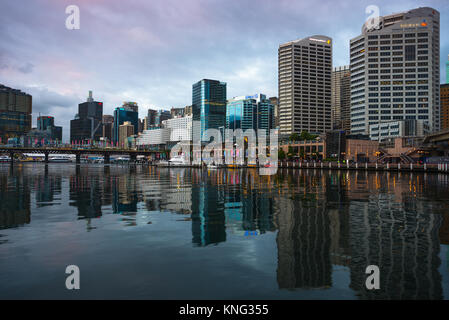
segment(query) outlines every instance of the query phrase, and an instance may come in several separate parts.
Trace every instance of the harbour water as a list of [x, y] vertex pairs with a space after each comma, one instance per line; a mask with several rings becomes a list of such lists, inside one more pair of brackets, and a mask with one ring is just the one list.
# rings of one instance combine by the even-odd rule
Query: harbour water
[[[54, 164], [28, 163], [11, 167], [7, 164], [0, 165], [0, 299], [24, 298], [97, 299], [388, 299], [449, 299], [449, 176], [442, 174], [302, 169], [280, 169], [275, 176], [259, 176], [256, 169], [215, 170], [91, 164]], [[380, 270], [380, 290], [367, 290], [365, 286], [367, 265], [378, 265]], [[77, 265], [80, 270], [80, 290], [66, 290], [67, 265]]]

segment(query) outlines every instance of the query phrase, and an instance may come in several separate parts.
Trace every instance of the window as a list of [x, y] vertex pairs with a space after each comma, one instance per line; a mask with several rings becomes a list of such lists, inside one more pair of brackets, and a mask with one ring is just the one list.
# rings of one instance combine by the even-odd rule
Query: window
[[405, 48], [405, 60], [408, 61], [412, 61], [416, 59], [416, 47], [413, 45], [406, 45]]

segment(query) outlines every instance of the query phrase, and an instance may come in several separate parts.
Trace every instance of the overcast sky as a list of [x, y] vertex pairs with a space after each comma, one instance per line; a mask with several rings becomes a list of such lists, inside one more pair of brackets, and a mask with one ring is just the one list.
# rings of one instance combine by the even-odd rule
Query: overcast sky
[[[55, 116], [56, 124], [64, 126], [63, 140], [69, 139], [69, 125], [77, 111], [78, 103], [85, 101], [91, 89], [96, 100], [104, 102], [104, 114], [110, 114], [125, 101], [136, 101], [139, 105], [139, 115], [144, 117], [148, 108], [166, 109], [190, 105], [192, 84], [204, 78], [216, 79], [227, 82], [228, 98], [241, 95], [264, 93], [271, 97], [277, 95], [277, 52], [279, 44], [317, 34], [330, 36], [334, 41], [334, 66], [349, 64], [349, 39], [360, 34], [362, 25], [368, 16], [364, 9], [370, 5], [378, 5], [381, 16], [426, 5], [437, 9], [441, 15], [441, 59], [442, 81], [444, 81], [444, 64], [449, 53], [449, 0], [443, 0], [300, 0], [98, 0], [2, 0], [0, 8], [0, 83], [33, 94], [33, 126], [39, 114]], [[64, 24], [68, 16], [64, 11], [68, 5], [77, 5], [80, 9], [80, 30], [68, 30]]]

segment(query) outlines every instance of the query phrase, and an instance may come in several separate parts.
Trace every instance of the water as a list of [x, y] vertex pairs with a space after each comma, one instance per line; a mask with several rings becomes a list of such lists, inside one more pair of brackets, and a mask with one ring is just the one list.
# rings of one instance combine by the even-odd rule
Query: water
[[[10, 168], [8, 164], [0, 165], [0, 298], [128, 299], [449, 299], [449, 180], [447, 176], [427, 174], [379, 173], [309, 170], [280, 170], [277, 176], [259, 176], [256, 170], [221, 170], [177, 169], [91, 165], [53, 164], [47, 165], [30, 163]], [[78, 265], [81, 273], [81, 290], [67, 290], [65, 268], [69, 265]], [[380, 290], [367, 291], [365, 268], [372, 264], [380, 266]]]

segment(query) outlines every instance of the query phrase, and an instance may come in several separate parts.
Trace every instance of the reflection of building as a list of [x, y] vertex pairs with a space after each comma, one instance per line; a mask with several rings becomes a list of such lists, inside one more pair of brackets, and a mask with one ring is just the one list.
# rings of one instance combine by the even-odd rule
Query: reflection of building
[[226, 83], [215, 80], [204, 79], [192, 85], [192, 101], [193, 121], [199, 121], [199, 128], [194, 127], [193, 135], [193, 139], [196, 140], [195, 136], [200, 140], [202, 140], [203, 134], [207, 129], [211, 128], [220, 129], [220, 127], [224, 128], [226, 121]]
[[30, 202], [30, 187], [32, 184], [32, 180], [27, 176], [22, 174], [14, 177], [14, 184], [11, 184], [10, 177], [3, 175], [0, 176], [0, 229], [11, 228], [30, 223], [31, 217]]
[[27, 133], [31, 128], [32, 99], [31, 95], [25, 93], [18, 90], [7, 87], [0, 84], [0, 143], [6, 143], [8, 138], [13, 137], [19, 137]]
[[101, 184], [99, 176], [91, 176], [82, 174], [84, 175], [74, 175], [70, 177], [70, 206], [75, 206], [78, 210], [78, 218], [93, 218], [100, 217], [102, 214], [101, 205], [102, 207], [102, 191]]
[[277, 236], [278, 256], [278, 262], [277, 277], [279, 288], [285, 289], [304, 288], [325, 288], [332, 286], [332, 268], [330, 256], [331, 241], [330, 234], [330, 223], [329, 216], [326, 210], [325, 203], [310, 199], [302, 199], [294, 200], [290, 199], [285, 196], [280, 197], [277, 204], [280, 211], [277, 217], [279, 231]]
[[82, 141], [94, 139], [95, 141], [99, 141], [102, 135], [102, 125], [101, 127], [103, 112], [103, 103], [95, 101], [92, 96], [92, 91], [89, 91], [89, 95], [87, 101], [78, 105], [78, 113], [73, 120], [70, 121], [70, 141]]
[[192, 186], [192, 240], [195, 245], [200, 246], [206, 246], [210, 244], [217, 244], [226, 240], [224, 205], [222, 192], [218, 190], [216, 186], [207, 185], [205, 186]]
[[311, 37], [286, 43], [280, 45], [278, 55], [279, 112], [280, 134], [283, 135], [299, 134], [303, 131], [307, 131], [313, 133], [322, 133], [332, 129], [331, 108], [331, 83], [332, 61], [332, 42], [331, 38], [325, 36], [317, 35]]

